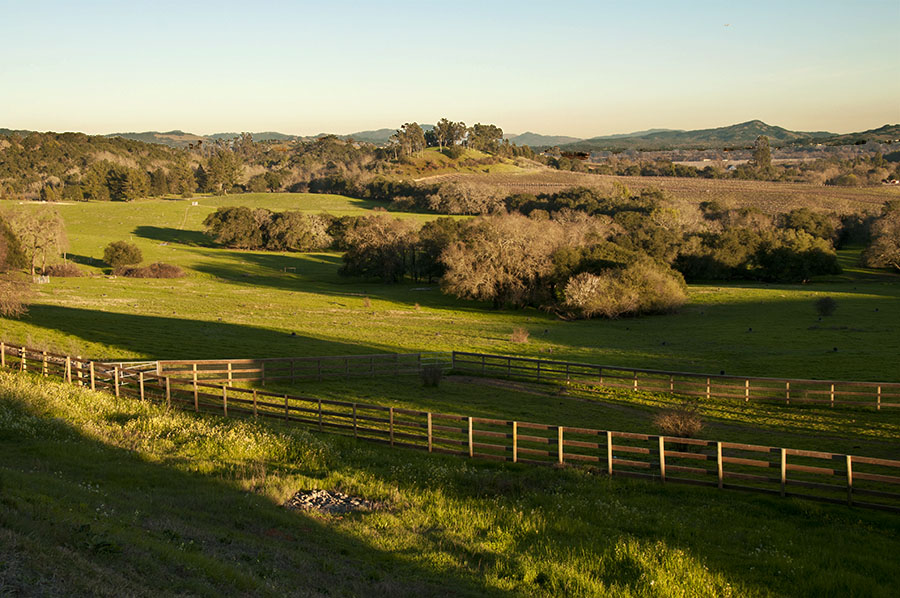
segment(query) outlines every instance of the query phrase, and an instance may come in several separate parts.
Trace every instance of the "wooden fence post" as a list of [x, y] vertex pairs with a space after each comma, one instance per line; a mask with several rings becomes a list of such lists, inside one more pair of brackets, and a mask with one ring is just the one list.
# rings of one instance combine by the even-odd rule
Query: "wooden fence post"
[[26, 354], [27, 349], [23, 346], [21, 349], [21, 359], [20, 368], [22, 372], [26, 371], [27, 367], [26, 362], [27, 352]]
[[834, 408], [835, 392], [834, 386], [833, 382], [830, 386], [830, 407]]
[[72, 362], [71, 357], [67, 355], [66, 357], [65, 374], [66, 381], [71, 384], [72, 382]]
[[84, 379], [84, 374], [83, 370], [84, 364], [80, 355], [76, 355], [76, 359], [78, 374], [77, 372], [78, 382], [78, 387], [84, 386], [83, 377]]
[[228, 385], [229, 387], [233, 386], [233, 369], [232, 362], [228, 360], [227, 367], [227, 379]]
[[717, 449], [717, 470], [718, 488], [723, 488], [723, 483], [724, 475], [722, 455], [722, 445], [721, 441], [716, 443]]
[[138, 375], [139, 381], [140, 400], [143, 401], [145, 400], [144, 371], [140, 371]]
[[636, 391], [638, 390], [638, 382], [637, 371], [633, 372], [633, 390]]
[[95, 369], [95, 365], [92, 360], [90, 363], [90, 380], [91, 390], [94, 391], [96, 390]]
[[669, 381], [669, 389], [670, 393], [674, 394], [674, 376], [670, 374]]
[[194, 400], [195, 412], [199, 412], [198, 382], [197, 377], [196, 364], [193, 364], [194, 367], [193, 372], [193, 394]]
[[117, 364], [114, 368], [114, 384], [115, 394], [116, 398], [120, 398], [120, 388], [119, 390], [120, 382], [119, 367]]
[[707, 381], [706, 390], [706, 398], [710, 400], [711, 392], [711, 379], [707, 376], [706, 383]]
[[512, 425], [512, 460], [514, 463], [517, 462], [518, 452], [518, 422], [513, 420]]
[[666, 470], [665, 447], [665, 436], [659, 436], [658, 439], [659, 463], [661, 481], [665, 484], [666, 478]]
[[354, 438], [358, 438], [357, 414], [357, 405], [354, 401], [352, 408], [353, 424]]
[[781, 448], [780, 451], [780, 494], [783, 498], [786, 493], [787, 462], [787, 451], [785, 448]]
[[750, 394], [750, 383], [749, 379], [745, 379], [745, 402], [749, 402]]
[[264, 361], [260, 361], [261, 367], [261, 385], [265, 386], [265, 366], [266, 362]]
[[786, 405], [790, 405], [790, 382], [786, 380], [785, 385], [785, 397]]
[[468, 420], [468, 445], [469, 457], [473, 457], [474, 455], [473, 427], [473, 417], [469, 415]]
[[881, 387], [880, 384], [877, 388], [877, 405], [876, 409], [880, 411], [881, 407]]
[[0, 342], [0, 367], [6, 368], [6, 349], [5, 344], [4, 342]]
[[[427, 412], [427, 432], [428, 452], [433, 452], [433, 417], [431, 412]], [[392, 437], [393, 439], [393, 432]]]
[[170, 377], [166, 376], [165, 380], [165, 384], [166, 396], [167, 407], [171, 407], [171, 392]]
[[252, 398], [253, 404], [253, 414], [255, 419], [258, 419], [258, 413], [257, 394], [257, 390], [254, 389], [252, 394], [253, 400]]
[[853, 499], [852, 494], [853, 484], [852, 461], [852, 455], [846, 455], [847, 485], [847, 501], [849, 506], [853, 506]]
[[[389, 430], [390, 446], [394, 447], [394, 408], [390, 406], [389, 411]], [[429, 424], [430, 422], [430, 413], [429, 415]], [[429, 450], [430, 448], [430, 442], [429, 444]], [[430, 431], [430, 425], [429, 428]]]
[[[284, 397], [284, 402], [285, 420], [289, 420], [289, 399], [287, 394], [285, 394]], [[354, 406], [354, 410], [355, 412], [355, 408]]]
[[558, 426], [558, 437], [557, 441], [558, 445], [558, 464], [564, 464], [564, 426]]
[[613, 438], [612, 431], [606, 431], [607, 441], [607, 465], [608, 473], [611, 477], [613, 474]]
[[46, 351], [42, 351], [42, 376], [46, 377], [48, 374], [48, 370], [47, 353]]
[[227, 402], [227, 386], [223, 384], [222, 388], [223, 410], [223, 416], [227, 417], [228, 415]]

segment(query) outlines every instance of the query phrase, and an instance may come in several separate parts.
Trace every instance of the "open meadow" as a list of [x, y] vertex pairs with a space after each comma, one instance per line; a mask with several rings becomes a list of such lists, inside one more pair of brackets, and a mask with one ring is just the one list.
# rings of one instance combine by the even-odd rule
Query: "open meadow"
[[[47, 596], [66, 590], [97, 595], [219, 594], [235, 588], [252, 595], [533, 596], [888, 596], [900, 580], [892, 557], [900, 548], [897, 514], [765, 495], [608, 478], [597, 466], [555, 468], [495, 463], [379, 445], [279, 423], [182, 412], [20, 374], [0, 373], [0, 534], [0, 593], [38, 587]], [[442, 294], [436, 283], [406, 281], [395, 285], [338, 275], [341, 253], [286, 253], [232, 250], [213, 246], [203, 233], [202, 219], [222, 205], [348, 215], [370, 214], [378, 204], [334, 195], [272, 194], [56, 205], [67, 225], [71, 259], [87, 276], [40, 283], [25, 318], [2, 321], [0, 340], [100, 359], [191, 359], [471, 351], [695, 372], [900, 382], [900, 276], [856, 266], [859, 248], [840, 251], [844, 272], [801, 285], [750, 283], [690, 285], [688, 303], [677, 314], [612, 320], [567, 321], [540, 309], [504, 310]], [[430, 389], [415, 375], [266, 384], [265, 391], [413, 410], [657, 435], [654, 415], [680, 405], [678, 396], [580, 385], [499, 380], [455, 373]], [[769, 403], [711, 398], [693, 401], [703, 425], [699, 438], [898, 460], [900, 455], [900, 411]], [[102, 261], [104, 246], [119, 239], [136, 243], [148, 262], [162, 261], [183, 267], [186, 277], [160, 280], [111, 277]], [[333, 489], [382, 504], [374, 512], [339, 515], [285, 510], [282, 506], [297, 490]], [[817, 316], [813, 301], [827, 295], [838, 302], [833, 316]], [[11, 204], [5, 209], [47, 210], [46, 204]], [[435, 215], [396, 213], [398, 217], [427, 221]]]
[[[19, 374], [0, 373], [0, 490], [0, 589], [7, 593], [156, 596], [162, 594], [217, 596], [229, 591], [264, 596], [290, 595], [716, 597], [891, 596], [899, 580], [894, 556], [900, 548], [900, 528], [896, 515], [766, 496], [611, 479], [584, 468], [557, 469], [487, 463], [387, 447], [265, 423], [185, 413]], [[289, 511], [280, 506], [297, 490], [333, 488], [384, 504], [375, 512], [334, 515]]]
[[[67, 224], [71, 259], [90, 276], [54, 279], [38, 287], [29, 314], [20, 320], [3, 320], [4, 340], [99, 358], [143, 357], [161, 359], [287, 356], [461, 350], [529, 355], [613, 365], [711, 373], [895, 381], [900, 380], [900, 276], [856, 267], [857, 250], [841, 251], [845, 274], [806, 284], [723, 283], [689, 286], [689, 303], [676, 314], [612, 320], [566, 321], [540, 310], [492, 310], [489, 305], [443, 295], [436, 283], [410, 282], [391, 284], [338, 275], [340, 253], [282, 253], [214, 248], [202, 232], [202, 218], [220, 206], [246, 206], [345, 215], [371, 214], [371, 202], [330, 195], [292, 194], [249, 194], [188, 200], [148, 200], [129, 203], [84, 203], [56, 206]], [[115, 240], [133, 241], [143, 252], [145, 262], [162, 261], [179, 265], [187, 271], [186, 278], [166, 280], [117, 278], [104, 275], [103, 247]], [[825, 295], [836, 299], [836, 314], [819, 319], [812, 303]], [[526, 343], [511, 342], [511, 333], [520, 327], [530, 334]], [[11, 204], [4, 209], [43, 210], [48, 206]], [[425, 220], [435, 215], [396, 213], [398, 217]]]
[[878, 213], [884, 202], [900, 198], [900, 188], [895, 186], [853, 187], [825, 186], [801, 183], [788, 183], [732, 179], [724, 180], [678, 177], [619, 176], [569, 172], [543, 168], [527, 171], [481, 174], [477, 176], [461, 173], [442, 175], [424, 181], [458, 181], [501, 189], [508, 193], [553, 193], [575, 186], [594, 187], [611, 194], [617, 185], [624, 185], [633, 192], [645, 189], [659, 189], [674, 200], [697, 204], [706, 201], [715, 201], [734, 208], [755, 207], [768, 214], [777, 214], [804, 207], [815, 210], [832, 211], [842, 214], [860, 212]]

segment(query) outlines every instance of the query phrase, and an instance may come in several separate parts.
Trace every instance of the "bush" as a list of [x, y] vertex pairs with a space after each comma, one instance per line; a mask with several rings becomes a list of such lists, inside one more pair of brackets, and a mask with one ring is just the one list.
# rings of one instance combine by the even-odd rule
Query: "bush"
[[832, 315], [835, 311], [837, 307], [837, 301], [831, 297], [823, 297], [815, 300], [815, 309], [819, 316], [826, 317]]
[[457, 159], [464, 155], [465, 151], [465, 148], [459, 145], [451, 145], [444, 148], [443, 154], [452, 159]]
[[680, 405], [662, 411], [653, 417], [653, 425], [658, 429], [661, 435], [682, 438], [694, 438], [703, 428], [703, 423], [697, 405], [688, 401], [683, 401]]
[[565, 286], [565, 307], [574, 315], [585, 318], [600, 316], [611, 318], [627, 315], [636, 315], [650, 313], [667, 313], [675, 311], [687, 301], [683, 279], [675, 272], [651, 262], [636, 262], [625, 268], [604, 270], [599, 274], [584, 272], [571, 278]]
[[67, 262], [62, 264], [54, 264], [44, 269], [44, 274], [49, 276], [62, 277], [80, 277], [84, 275], [81, 269], [77, 267], [74, 263]]
[[104, 251], [104, 261], [113, 268], [118, 268], [134, 264], [139, 264], [142, 260], [142, 254], [139, 248], [134, 244], [123, 241], [118, 241], [108, 244]]
[[519, 328], [514, 329], [510, 337], [510, 341], [514, 343], [527, 343], [530, 335], [528, 331], [521, 327], [517, 327]]
[[131, 268], [125, 267], [119, 268], [114, 271], [114, 275], [137, 278], [157, 278], [162, 279], [179, 278], [185, 275], [184, 271], [179, 267], [175, 265], [163, 263], [153, 263], [148, 266]]
[[424, 365], [421, 371], [421, 375], [424, 387], [438, 387], [443, 375], [443, 371], [440, 365]]

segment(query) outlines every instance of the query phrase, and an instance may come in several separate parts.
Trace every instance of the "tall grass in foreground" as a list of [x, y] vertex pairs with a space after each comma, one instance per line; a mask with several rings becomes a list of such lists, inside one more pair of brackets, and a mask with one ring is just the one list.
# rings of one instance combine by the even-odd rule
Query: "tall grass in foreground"
[[[585, 470], [559, 470], [487, 464], [368, 445], [296, 429], [189, 414], [24, 376], [0, 374], [0, 594], [143, 595], [177, 594], [463, 596], [889, 596], [900, 580], [893, 558], [900, 546], [900, 521], [896, 516], [831, 506], [608, 479]], [[295, 491], [308, 487], [333, 489], [389, 503], [387, 511], [342, 516], [291, 513], [278, 506]]]

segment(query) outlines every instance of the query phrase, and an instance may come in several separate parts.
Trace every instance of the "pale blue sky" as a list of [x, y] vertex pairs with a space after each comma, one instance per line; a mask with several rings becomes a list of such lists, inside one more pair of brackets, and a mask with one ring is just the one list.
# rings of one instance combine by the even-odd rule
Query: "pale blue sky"
[[584, 137], [656, 127], [687, 128], [716, 127], [757, 118], [792, 129], [846, 132], [900, 122], [900, 0], [737, 2], [594, 1], [364, 2], [103, 1], [0, 0], [0, 81], [0, 127], [95, 132], [181, 129], [198, 133], [275, 130], [292, 134], [338, 133], [397, 126], [406, 121], [434, 122], [443, 116], [467, 122], [494, 122], [508, 132], [534, 131]]

